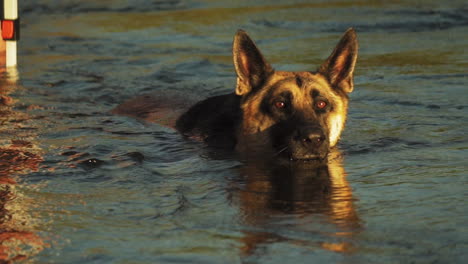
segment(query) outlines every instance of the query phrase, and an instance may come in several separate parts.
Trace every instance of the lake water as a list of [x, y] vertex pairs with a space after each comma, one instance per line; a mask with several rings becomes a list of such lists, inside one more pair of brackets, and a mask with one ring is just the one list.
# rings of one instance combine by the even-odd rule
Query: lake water
[[[22, 28], [17, 73], [12, 69], [2, 75], [0, 90], [0, 259], [44, 263], [466, 263], [468, 256], [468, 88], [468, 4], [464, 1], [186, 1], [182, 0], [142, 1], [107, 0], [103, 1], [40, 0], [20, 2]], [[339, 145], [343, 158], [324, 167], [306, 166], [273, 166], [266, 164], [244, 164], [229, 155], [214, 153], [201, 143], [186, 140], [173, 130], [129, 117], [113, 115], [109, 112], [125, 100], [142, 94], [168, 90], [204, 97], [234, 90], [235, 77], [231, 56], [232, 39], [238, 27], [246, 30], [277, 70], [314, 70], [329, 54], [343, 32], [350, 27], [356, 28], [360, 47], [348, 121]]]

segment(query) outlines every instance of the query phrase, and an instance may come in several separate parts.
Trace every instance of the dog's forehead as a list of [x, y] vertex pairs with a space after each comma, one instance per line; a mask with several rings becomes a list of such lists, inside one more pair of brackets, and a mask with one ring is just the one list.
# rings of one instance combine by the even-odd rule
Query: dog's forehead
[[317, 73], [303, 72], [275, 72], [274, 76], [270, 80], [270, 86], [273, 90], [274, 93], [280, 93], [285, 90], [300, 93], [307, 93], [313, 90], [323, 93], [328, 93], [333, 92], [326, 78], [322, 75]]

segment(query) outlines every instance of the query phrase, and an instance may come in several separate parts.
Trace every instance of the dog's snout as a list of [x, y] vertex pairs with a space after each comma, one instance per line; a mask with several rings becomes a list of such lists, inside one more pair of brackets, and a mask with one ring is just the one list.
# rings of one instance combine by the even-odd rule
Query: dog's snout
[[323, 144], [323, 143], [326, 139], [324, 134], [321, 129], [313, 127], [306, 127], [297, 131], [296, 140], [302, 142], [300, 143], [307, 147], [312, 147], [316, 148]]

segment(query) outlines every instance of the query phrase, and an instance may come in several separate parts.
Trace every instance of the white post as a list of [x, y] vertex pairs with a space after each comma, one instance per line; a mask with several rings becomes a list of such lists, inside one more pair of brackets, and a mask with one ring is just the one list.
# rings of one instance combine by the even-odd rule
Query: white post
[[[6, 67], [15, 66], [16, 66], [17, 62], [17, 41], [13, 40], [7, 40], [6, 43]], [[4, 0], [4, 19], [10, 20], [14, 20], [18, 19], [18, 0]]]

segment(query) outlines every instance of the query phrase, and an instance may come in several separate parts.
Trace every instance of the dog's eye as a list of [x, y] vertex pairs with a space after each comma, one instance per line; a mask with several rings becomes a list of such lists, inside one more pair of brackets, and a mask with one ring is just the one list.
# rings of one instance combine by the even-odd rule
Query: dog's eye
[[274, 104], [275, 107], [279, 109], [282, 109], [286, 107], [286, 103], [283, 101], [276, 101]]
[[323, 101], [317, 101], [315, 104], [318, 109], [323, 109], [327, 106], [327, 102]]

